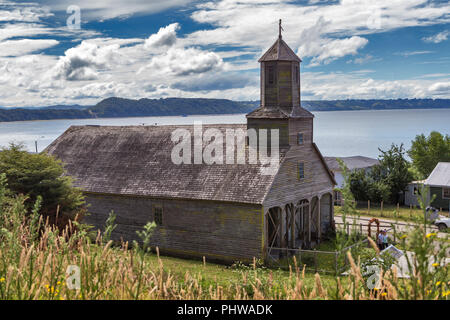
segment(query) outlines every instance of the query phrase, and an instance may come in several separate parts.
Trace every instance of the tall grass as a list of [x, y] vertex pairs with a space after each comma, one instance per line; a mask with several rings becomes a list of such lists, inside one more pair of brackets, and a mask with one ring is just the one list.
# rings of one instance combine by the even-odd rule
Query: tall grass
[[[274, 280], [272, 272], [259, 265], [256, 261], [250, 266], [239, 266], [234, 269], [239, 281], [231, 281], [226, 285], [206, 279], [200, 272], [194, 274], [187, 271], [181, 276], [166, 268], [157, 250], [157, 264], [151, 263], [149, 259], [148, 242], [154, 225], [149, 224], [139, 233], [141, 237], [141, 245], [129, 246], [127, 242], [114, 247], [109, 239], [110, 233], [114, 228], [114, 218], [109, 219], [106, 236], [98, 233], [95, 239], [90, 239], [86, 227], [76, 221], [72, 221], [62, 230], [51, 225], [39, 216], [39, 198], [30, 214], [25, 207], [26, 196], [8, 195], [4, 179], [0, 176], [0, 299], [38, 299], [61, 300], [90, 299], [449, 299], [448, 267], [444, 265], [445, 248], [431, 248], [433, 236], [424, 230], [403, 239], [404, 246], [416, 250], [418, 261], [410, 261], [415, 270], [411, 279], [397, 279], [393, 273], [382, 274], [378, 290], [369, 290], [361, 273], [360, 262], [348, 252], [348, 257], [351, 267], [348, 276], [336, 277], [334, 288], [325, 285], [319, 274], [315, 274], [314, 285], [306, 285], [305, 269], [295, 263], [286, 280], [282, 282]], [[79, 289], [69, 289], [66, 283], [67, 277], [66, 271], [71, 264], [80, 267], [81, 285]], [[423, 267], [428, 264], [430, 251], [437, 253], [433, 257], [433, 270]]]

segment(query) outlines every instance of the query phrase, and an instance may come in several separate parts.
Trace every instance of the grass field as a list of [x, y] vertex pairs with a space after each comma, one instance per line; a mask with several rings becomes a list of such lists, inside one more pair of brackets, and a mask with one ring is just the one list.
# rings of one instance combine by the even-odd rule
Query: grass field
[[[254, 270], [252, 266], [237, 265], [229, 266], [206, 262], [178, 258], [165, 256], [160, 256], [160, 261], [155, 253], [147, 256], [147, 260], [151, 269], [158, 267], [161, 260], [164, 270], [171, 273], [177, 281], [183, 281], [187, 272], [194, 276], [199, 275], [202, 283], [207, 289], [209, 285], [220, 286], [224, 288], [230, 287], [234, 287], [239, 284], [242, 285], [243, 279], [250, 278], [254, 275]], [[291, 271], [271, 268], [257, 267], [258, 278], [272, 278], [275, 285], [283, 286], [288, 282], [294, 281], [295, 275], [295, 270]], [[331, 291], [335, 290], [336, 284], [336, 278], [332, 275], [321, 275], [322, 284], [326, 289]], [[304, 272], [303, 285], [312, 290], [315, 285], [315, 274], [312, 272]], [[344, 284], [347, 280], [343, 279]]]

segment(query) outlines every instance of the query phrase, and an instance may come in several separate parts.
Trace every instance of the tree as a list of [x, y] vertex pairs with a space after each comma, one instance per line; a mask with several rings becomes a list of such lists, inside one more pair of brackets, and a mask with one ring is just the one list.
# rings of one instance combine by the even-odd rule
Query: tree
[[60, 207], [60, 214], [66, 214], [66, 216], [71, 217], [83, 212], [84, 200], [81, 190], [77, 189], [72, 186], [72, 180], [69, 176], [64, 176], [64, 170], [61, 161], [57, 160], [51, 156], [45, 153], [35, 154], [25, 151], [22, 145], [10, 144], [9, 148], [3, 148], [0, 152], [0, 174], [5, 174], [8, 189], [15, 194], [22, 194], [28, 196], [27, 204], [31, 211], [31, 206], [35, 203], [39, 196], [42, 197], [42, 204], [40, 213], [51, 218], [55, 217], [58, 204]]
[[[379, 149], [381, 153], [379, 158], [380, 164], [372, 169], [371, 176], [374, 181], [381, 182], [388, 186], [390, 195], [390, 200], [394, 203], [399, 203], [399, 194], [405, 191], [407, 184], [413, 180], [409, 168], [409, 164], [405, 157], [405, 152], [403, 144], [398, 145], [392, 144], [390, 149], [386, 151]], [[384, 190], [382, 193], [386, 195]]]
[[440, 132], [432, 131], [428, 137], [423, 134], [416, 136], [408, 153], [408, 154], [412, 160], [413, 166], [416, 168], [420, 175], [419, 179], [424, 179], [429, 176], [429, 175], [436, 166], [438, 162], [446, 162], [450, 161], [450, 137], [447, 133], [444, 137]]
[[355, 199], [359, 201], [365, 201], [369, 200], [368, 193], [369, 187], [371, 182], [366, 175], [365, 171], [363, 170], [355, 170], [350, 173], [349, 172], [348, 182], [350, 186], [350, 189]]

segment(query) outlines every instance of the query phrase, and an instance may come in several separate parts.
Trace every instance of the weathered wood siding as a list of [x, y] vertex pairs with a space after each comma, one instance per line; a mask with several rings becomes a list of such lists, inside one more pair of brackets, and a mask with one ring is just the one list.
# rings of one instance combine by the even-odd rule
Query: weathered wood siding
[[270, 133], [272, 129], [279, 129], [279, 147], [285, 147], [289, 145], [289, 123], [287, 119], [247, 119], [247, 129], [256, 129], [258, 136], [258, 142], [259, 140], [259, 129], [267, 129], [267, 139], [268, 137], [267, 144], [269, 149], [271, 145], [271, 133]]
[[[283, 205], [289, 203], [296, 203], [302, 199], [309, 199], [314, 196], [328, 192], [332, 193], [333, 184], [323, 164], [311, 143], [300, 146], [294, 146], [288, 151], [276, 177], [263, 203], [265, 209]], [[298, 162], [304, 162], [305, 170], [305, 178], [298, 180]]]
[[298, 141], [297, 138], [299, 133], [303, 133], [304, 141], [305, 145], [313, 143], [313, 118], [305, 118], [303, 119], [289, 119], [289, 144], [292, 146], [296, 146]]
[[161, 252], [189, 257], [200, 257], [204, 256], [208, 259], [231, 262], [238, 260], [250, 260], [254, 257], [262, 258], [263, 234], [262, 230], [263, 222], [261, 206], [231, 203], [207, 201], [173, 200], [91, 194], [87, 194], [87, 201], [90, 205], [89, 209], [90, 215], [85, 218], [85, 222], [102, 229], [109, 214], [113, 209], [117, 216], [116, 221], [118, 225], [111, 237], [115, 240], [122, 239], [126, 241], [138, 240], [136, 231], [141, 229], [146, 223], [154, 220], [154, 207], [163, 207], [163, 224], [157, 227], [151, 239], [151, 246], [158, 246]]

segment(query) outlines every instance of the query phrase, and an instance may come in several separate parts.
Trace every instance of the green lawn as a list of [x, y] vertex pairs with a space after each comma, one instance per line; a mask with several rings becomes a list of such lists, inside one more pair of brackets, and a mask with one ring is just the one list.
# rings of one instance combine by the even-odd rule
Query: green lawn
[[[203, 284], [211, 284], [216, 283], [221, 286], [227, 287], [234, 283], [241, 283], [245, 273], [251, 275], [255, 272], [251, 266], [245, 267], [235, 267], [206, 262], [204, 265], [202, 261], [184, 259], [165, 256], [160, 256], [163, 267], [166, 272], [170, 272], [178, 281], [182, 281], [187, 271], [192, 275], [196, 275], [201, 274]], [[274, 283], [278, 282], [281, 285], [287, 281], [292, 281], [295, 277], [295, 269], [290, 274], [290, 271], [272, 268], [268, 268], [262, 267], [257, 269], [258, 277], [268, 277], [271, 273]], [[332, 275], [325, 275], [321, 274], [320, 276], [324, 287], [332, 291], [336, 286], [336, 278]], [[313, 288], [315, 280], [313, 272], [305, 272], [304, 286]], [[148, 254], [148, 261], [156, 267], [159, 263], [156, 254]], [[345, 283], [347, 279], [340, 279]]]

